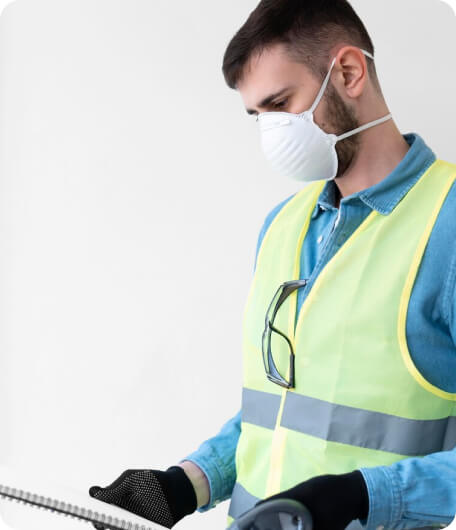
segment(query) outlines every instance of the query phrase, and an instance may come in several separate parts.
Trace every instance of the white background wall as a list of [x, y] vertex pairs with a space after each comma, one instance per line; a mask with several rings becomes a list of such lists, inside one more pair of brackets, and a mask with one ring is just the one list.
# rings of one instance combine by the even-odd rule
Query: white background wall
[[[6, 6], [0, 19], [0, 413], [0, 462], [87, 491], [92, 484], [106, 486], [126, 468], [165, 469], [192, 451], [241, 408], [241, 316], [252, 276], [258, 232], [268, 211], [302, 185], [273, 174], [261, 152], [255, 122], [246, 115], [239, 94], [227, 88], [221, 72], [222, 56], [230, 39], [257, 4], [257, 0], [171, 2], [164, 0], [18, 0]], [[356, 0], [352, 2], [375, 42], [377, 67], [388, 105], [401, 132], [418, 132], [440, 157], [456, 163], [454, 132], [456, 80], [454, 64], [456, 18], [448, 5], [437, 0]], [[178, 523], [181, 530], [225, 528], [228, 500], [206, 514], [196, 513]], [[61, 530], [75, 526], [73, 521], [56, 516]]]

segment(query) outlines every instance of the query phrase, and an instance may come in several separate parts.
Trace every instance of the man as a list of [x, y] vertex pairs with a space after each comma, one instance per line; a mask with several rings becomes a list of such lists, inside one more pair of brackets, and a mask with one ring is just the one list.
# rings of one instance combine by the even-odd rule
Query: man
[[456, 514], [456, 249], [454, 234], [456, 203], [456, 165], [439, 159], [417, 133], [401, 134], [388, 111], [375, 70], [374, 47], [365, 27], [346, 0], [262, 0], [230, 42], [224, 56], [223, 71], [228, 87], [239, 90], [248, 113], [257, 115], [264, 154], [279, 173], [309, 184], [278, 205], [267, 217], [258, 241], [255, 273], [243, 317], [243, 387], [242, 408], [219, 432], [169, 470], [128, 470], [107, 488], [91, 487], [91, 496], [123, 507], [170, 528], [196, 509], [202, 513], [231, 496], [227, 524], [249, 509], [272, 498], [290, 498], [302, 502], [312, 514], [314, 530], [423, 528], [446, 527]]

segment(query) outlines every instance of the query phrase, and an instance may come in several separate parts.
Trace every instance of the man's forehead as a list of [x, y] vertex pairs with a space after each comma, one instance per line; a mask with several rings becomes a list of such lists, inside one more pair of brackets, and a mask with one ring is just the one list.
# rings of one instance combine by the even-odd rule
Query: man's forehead
[[238, 84], [238, 88], [248, 113], [256, 108], [264, 107], [271, 103], [273, 100], [288, 91], [307, 84], [311, 78], [311, 74], [308, 69], [304, 64], [291, 61], [287, 58], [280, 57], [276, 54], [268, 57], [264, 55], [258, 59], [251, 61], [243, 74], [242, 79]]
[[305, 69], [304, 65], [291, 60], [283, 51], [278, 51], [277, 48], [267, 48], [255, 54], [249, 59], [244, 68], [242, 78], [239, 84], [239, 89], [244, 88], [249, 85], [258, 80], [264, 82], [269, 78], [279, 77], [288, 73], [294, 70], [300, 70]]

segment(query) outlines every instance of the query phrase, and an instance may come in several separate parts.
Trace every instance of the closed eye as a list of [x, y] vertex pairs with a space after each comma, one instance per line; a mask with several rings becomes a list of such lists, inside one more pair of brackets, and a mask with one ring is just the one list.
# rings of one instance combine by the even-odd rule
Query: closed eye
[[[272, 103], [271, 106], [275, 109], [281, 109], [285, 107], [288, 103], [288, 99], [290, 98], [285, 98], [285, 99], [275, 103]], [[256, 116], [255, 117], [255, 121], [258, 122], [258, 114], [256, 113], [252, 115]]]
[[285, 99], [279, 102], [273, 104], [273, 107], [276, 108], [283, 108], [286, 104], [288, 100], [288, 98]]

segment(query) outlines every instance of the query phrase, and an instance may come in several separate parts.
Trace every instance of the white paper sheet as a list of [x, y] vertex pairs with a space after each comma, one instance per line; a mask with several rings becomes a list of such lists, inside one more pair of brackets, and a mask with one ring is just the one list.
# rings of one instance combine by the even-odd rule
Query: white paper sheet
[[[133, 525], [137, 524], [141, 530], [162, 530], [166, 528], [116, 506], [92, 498], [88, 493], [79, 491], [66, 485], [52, 482], [43, 477], [35, 477], [18, 470], [0, 465], [0, 485], [19, 489], [61, 501], [82, 508], [89, 509], [108, 516], [129, 522]], [[0, 530], [4, 528], [12, 528], [20, 530], [81, 530], [85, 528], [94, 530], [92, 523], [56, 512], [39, 508], [19, 502], [6, 500], [4, 497], [0, 497]]]

